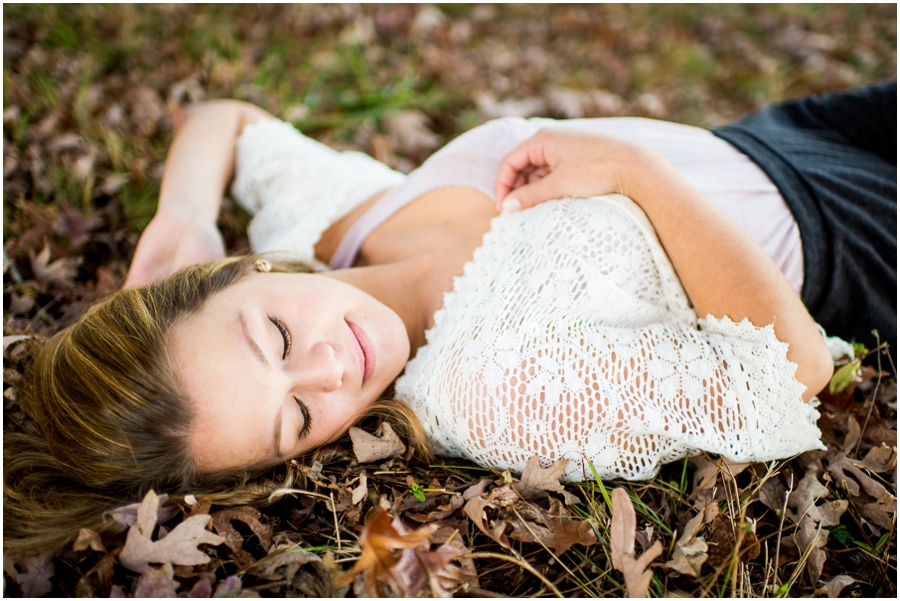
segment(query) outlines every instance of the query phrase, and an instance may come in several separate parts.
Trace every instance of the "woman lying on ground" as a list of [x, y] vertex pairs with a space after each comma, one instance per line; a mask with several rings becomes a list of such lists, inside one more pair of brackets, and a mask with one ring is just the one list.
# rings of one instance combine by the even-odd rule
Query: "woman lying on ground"
[[[25, 406], [41, 433], [8, 436], [4, 439], [6, 544], [59, 545], [80, 527], [103, 528], [101, 512], [140, 498], [148, 488], [172, 494], [208, 493], [221, 503], [245, 502], [261, 489], [251, 486], [254, 475], [330, 442], [376, 405], [407, 416], [422, 452], [464, 457], [491, 468], [519, 470], [536, 454], [544, 463], [570, 458], [566, 478], [637, 478], [652, 478], [661, 464], [701, 450], [737, 461], [766, 461], [822, 447], [813, 398], [829, 381], [833, 362], [813, 317], [833, 334], [861, 339], [873, 326], [893, 338], [896, 327], [896, 83], [773, 107], [717, 132], [646, 119], [549, 120], [508, 118], [490, 122], [456, 139], [407, 177], [358, 152], [335, 153], [257, 108], [238, 102], [213, 102], [197, 107], [176, 137], [167, 160], [157, 213], [139, 242], [125, 289], [90, 310], [79, 323], [49, 339], [35, 358]], [[227, 259], [215, 223], [221, 197], [231, 181], [231, 194], [255, 216], [248, 232], [254, 252], [276, 254]], [[284, 256], [315, 266], [319, 273], [301, 273]], [[392, 401], [379, 401], [393, 383]]]

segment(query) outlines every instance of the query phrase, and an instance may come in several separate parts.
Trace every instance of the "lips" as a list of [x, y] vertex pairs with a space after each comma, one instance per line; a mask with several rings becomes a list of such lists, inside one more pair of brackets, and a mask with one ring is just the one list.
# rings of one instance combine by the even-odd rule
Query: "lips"
[[369, 379], [374, 371], [375, 365], [375, 358], [374, 347], [363, 329], [348, 320], [347, 323], [353, 334], [359, 346], [360, 352], [360, 358], [363, 384]]

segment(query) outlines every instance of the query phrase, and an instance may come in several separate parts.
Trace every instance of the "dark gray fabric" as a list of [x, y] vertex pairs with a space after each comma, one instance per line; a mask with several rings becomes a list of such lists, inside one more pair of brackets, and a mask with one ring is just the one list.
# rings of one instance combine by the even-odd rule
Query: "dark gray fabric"
[[738, 148], [762, 168], [780, 190], [798, 223], [804, 253], [804, 281], [801, 297], [812, 315], [831, 335], [859, 341], [874, 349], [876, 339], [870, 330], [877, 329], [882, 340], [890, 343], [892, 357], [896, 357], [897, 172], [896, 167], [897, 133], [897, 91], [896, 80], [849, 91], [804, 98], [769, 107], [725, 127], [714, 129], [713, 133]]

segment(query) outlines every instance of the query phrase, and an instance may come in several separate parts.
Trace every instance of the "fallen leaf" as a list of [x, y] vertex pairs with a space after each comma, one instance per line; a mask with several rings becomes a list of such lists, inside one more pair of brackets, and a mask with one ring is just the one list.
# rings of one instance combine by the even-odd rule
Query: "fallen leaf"
[[148, 567], [140, 576], [135, 587], [133, 594], [135, 598], [160, 598], [175, 597], [180, 584], [174, 580], [174, 572], [171, 564], [167, 563], [157, 569]]
[[371, 597], [386, 596], [386, 585], [398, 586], [390, 569], [400, 560], [392, 553], [397, 550], [412, 549], [428, 539], [433, 529], [427, 526], [416, 531], [405, 533], [399, 532], [391, 520], [390, 516], [376, 507], [369, 515], [359, 539], [362, 551], [357, 561], [348, 573], [337, 580], [334, 584], [344, 584], [351, 583], [357, 574], [363, 574], [366, 593]]
[[79, 532], [77, 539], [73, 542], [73, 551], [81, 551], [86, 549], [89, 547], [95, 551], [106, 553], [106, 549], [98, 533], [92, 529], [82, 528]]
[[787, 518], [795, 523], [799, 523], [801, 519], [812, 511], [818, 499], [828, 494], [828, 489], [819, 482], [815, 473], [808, 472], [790, 495], [788, 499], [788, 506], [796, 509], [794, 513], [787, 511]]
[[794, 534], [782, 540], [786, 543], [797, 547], [801, 554], [809, 553], [807, 561], [807, 572], [811, 583], [815, 585], [821, 575], [826, 557], [825, 548], [829, 532], [820, 525], [817, 526], [816, 522], [809, 516], [805, 516], [801, 521]]
[[9, 336], [3, 336], [3, 346], [4, 350], [10, 346], [18, 342], [31, 338], [31, 335], [13, 335]]
[[76, 596], [81, 597], [92, 597], [98, 592], [103, 596], [109, 596], [111, 591], [112, 581], [114, 573], [115, 559], [121, 551], [121, 548], [109, 552], [100, 559], [97, 564], [81, 577], [76, 585]]
[[666, 563], [665, 567], [675, 570], [683, 574], [698, 576], [701, 568], [708, 557], [708, 547], [704, 539], [696, 536], [703, 524], [704, 512], [701, 511], [686, 524], [684, 531], [675, 545], [675, 549], [671, 560]]
[[368, 491], [366, 471], [362, 471], [359, 476], [359, 484], [353, 491], [351, 501], [354, 506], [367, 497]]
[[187, 595], [188, 598], [210, 598], [212, 594], [212, 586], [209, 580], [202, 578], [196, 582]]
[[211, 518], [207, 515], [198, 515], [186, 519], [172, 530], [164, 539], [154, 542], [151, 538], [157, 519], [160, 498], [151, 490], [146, 495], [137, 512], [137, 521], [128, 531], [125, 545], [119, 557], [121, 563], [130, 570], [141, 573], [152, 563], [171, 563], [177, 565], [195, 565], [207, 563], [210, 558], [196, 547], [201, 544], [219, 545], [225, 542], [223, 538], [210, 532], [206, 528]]
[[102, 222], [99, 217], [85, 214], [72, 208], [67, 203], [58, 203], [59, 215], [57, 220], [54, 224], [54, 230], [61, 235], [68, 237], [73, 247], [78, 248], [88, 241], [90, 232], [100, 226]]
[[217, 533], [223, 538], [225, 543], [234, 553], [239, 562], [243, 565], [254, 562], [254, 557], [242, 548], [243, 536], [230, 524], [232, 520], [242, 521], [255, 533], [263, 549], [268, 552], [272, 545], [272, 529], [259, 521], [260, 513], [255, 508], [248, 506], [237, 506], [220, 510], [211, 515], [212, 524]]
[[780, 477], [774, 475], [766, 480], [762, 485], [759, 492], [759, 499], [766, 507], [775, 512], [776, 516], [780, 516], [785, 503], [785, 497], [787, 490]]
[[550, 548], [559, 556], [576, 544], [587, 546], [597, 544], [597, 540], [593, 525], [588, 519], [580, 521], [573, 519], [547, 516], [543, 521], [546, 526], [520, 519], [510, 520], [513, 530], [509, 537], [522, 542], [540, 542]]
[[[754, 559], [759, 555], [761, 548], [755, 533], [742, 524], [718, 511], [712, 521], [709, 535], [707, 539], [708, 549], [708, 564], [714, 568], [723, 568], [728, 566], [733, 556], [737, 554], [739, 560], [745, 563]], [[739, 536], [741, 540], [740, 548], [736, 549]]]
[[353, 445], [353, 449], [359, 463], [366, 463], [378, 461], [389, 458], [401, 458], [406, 450], [406, 446], [399, 439], [388, 422], [382, 423], [384, 435], [380, 438], [353, 426], [349, 431]]
[[35, 256], [32, 252], [30, 256], [32, 270], [38, 282], [45, 283], [57, 283], [67, 285], [72, 285], [77, 272], [77, 268], [81, 264], [83, 257], [63, 257], [49, 264], [51, 250], [49, 244], [45, 244], [44, 249]]
[[834, 577], [823, 585], [824, 591], [830, 599], [839, 597], [843, 589], [847, 586], [857, 581], [848, 575], [842, 574]]
[[[138, 510], [143, 504], [139, 502], [120, 507], [111, 511], [106, 514], [113, 518], [117, 523], [127, 526], [134, 526], [137, 522]], [[167, 521], [179, 512], [178, 508], [174, 506], [165, 504], [168, 499], [168, 494], [163, 494], [157, 496], [158, 502], [158, 508], [156, 520], [159, 523]]]
[[49, 579], [55, 575], [55, 568], [50, 555], [44, 555], [32, 556], [27, 559], [24, 565], [24, 571], [17, 574], [16, 579], [21, 588], [23, 597], [40, 597], [48, 593], [52, 590], [52, 585]]
[[565, 489], [559, 482], [559, 478], [563, 476], [569, 460], [565, 459], [556, 460], [549, 468], [542, 468], [538, 456], [532, 456], [528, 461], [519, 482], [514, 485], [515, 489], [526, 499], [535, 499], [547, 491], [554, 492], [561, 492]]
[[[270, 580], [283, 577], [289, 582], [299, 568], [311, 562], [321, 562], [322, 558], [316, 554], [295, 546], [274, 553], [256, 562], [246, 570], [250, 573]], [[285, 568], [280, 575], [275, 572], [281, 568]]]
[[662, 551], [662, 544], [658, 541], [646, 552], [636, 558], [634, 557], [636, 524], [636, 518], [633, 504], [626, 491], [620, 488], [616, 488], [611, 492], [612, 514], [612, 519], [610, 527], [610, 555], [614, 568], [623, 573], [628, 597], [637, 597], [642, 598], [646, 596], [653, 574], [647, 567]]

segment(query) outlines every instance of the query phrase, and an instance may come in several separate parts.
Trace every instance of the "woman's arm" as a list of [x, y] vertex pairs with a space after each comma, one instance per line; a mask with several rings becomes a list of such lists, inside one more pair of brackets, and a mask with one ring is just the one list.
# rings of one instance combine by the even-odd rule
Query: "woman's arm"
[[832, 372], [830, 355], [807, 310], [773, 262], [752, 239], [711, 204], [663, 157], [650, 149], [607, 136], [561, 130], [543, 130], [511, 152], [500, 167], [495, 193], [506, 208], [529, 207], [549, 199], [569, 196], [584, 197], [613, 193], [627, 195], [644, 210], [650, 220], [699, 316], [728, 317], [737, 322], [745, 318], [758, 327], [773, 324], [777, 338], [789, 344], [788, 359], [798, 365], [796, 379], [807, 387], [803, 397], [807, 401], [827, 384]]
[[241, 135], [245, 126], [273, 116], [256, 106], [237, 101], [215, 101], [197, 105], [176, 135], [166, 160], [157, 212], [141, 236], [125, 283], [126, 287], [141, 285], [170, 274], [189, 265], [225, 256], [224, 245], [216, 223], [222, 196], [233, 174], [235, 139]]

